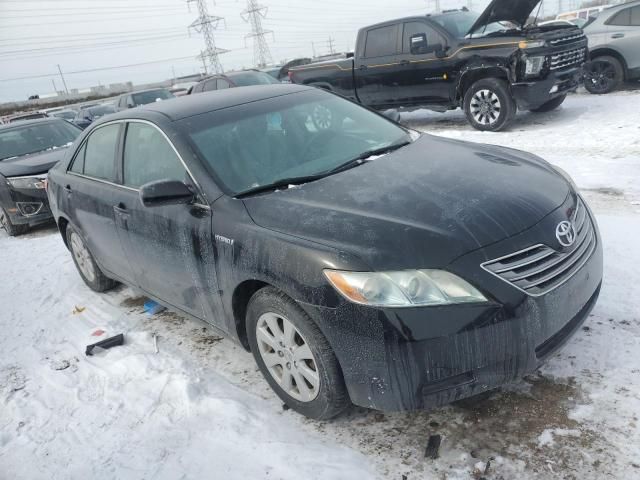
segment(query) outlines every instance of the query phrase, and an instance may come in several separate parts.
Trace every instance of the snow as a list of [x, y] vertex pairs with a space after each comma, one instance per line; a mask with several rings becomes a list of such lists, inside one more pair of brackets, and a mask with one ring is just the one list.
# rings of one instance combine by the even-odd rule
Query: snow
[[[636, 478], [640, 476], [640, 275], [640, 206], [640, 92], [622, 92], [604, 97], [573, 95], [557, 113], [521, 115], [511, 132], [484, 135], [467, 127], [459, 111], [444, 115], [420, 112], [402, 115], [416, 128], [451, 137], [500, 144], [531, 151], [561, 166], [574, 177], [597, 215], [605, 251], [605, 277], [601, 297], [585, 327], [537, 373], [483, 400], [424, 412], [382, 414], [358, 408], [332, 422], [313, 422], [283, 408], [257, 370], [250, 354], [197, 323], [166, 311], [149, 317], [144, 311], [144, 298], [124, 286], [106, 294], [95, 294], [83, 284], [55, 228], [43, 228], [13, 239], [0, 233], [0, 270], [4, 283], [0, 299], [0, 478], [61, 479], [73, 478], [122, 479], [156, 478], [271, 479], [423, 478], [470, 479], [479, 471], [487, 478]], [[125, 345], [85, 357], [84, 346], [119, 333], [125, 333]], [[424, 460], [425, 444], [432, 433], [443, 436], [439, 460]]]

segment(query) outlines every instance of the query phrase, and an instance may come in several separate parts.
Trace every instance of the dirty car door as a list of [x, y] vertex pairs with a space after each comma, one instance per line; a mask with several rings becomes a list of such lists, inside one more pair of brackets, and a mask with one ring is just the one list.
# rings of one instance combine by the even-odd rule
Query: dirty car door
[[196, 317], [209, 321], [220, 312], [212, 310], [209, 296], [218, 295], [216, 278], [209, 273], [212, 269], [205, 267], [212, 261], [211, 216], [210, 208], [201, 199], [191, 205], [169, 205], [154, 207], [144, 207], [139, 198], [139, 188], [148, 182], [167, 179], [182, 181], [196, 189], [194, 182], [174, 148], [160, 129], [151, 123], [139, 121], [129, 121], [125, 135], [122, 168], [122, 181], [125, 188], [117, 205], [126, 216], [126, 221], [120, 223], [121, 232], [126, 232], [140, 288], [149, 294]]

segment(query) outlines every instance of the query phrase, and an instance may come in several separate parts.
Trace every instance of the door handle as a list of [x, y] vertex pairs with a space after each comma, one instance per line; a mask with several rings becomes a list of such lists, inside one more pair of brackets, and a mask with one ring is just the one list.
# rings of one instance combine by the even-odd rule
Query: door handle
[[124, 214], [128, 214], [128, 211], [126, 207], [123, 203], [119, 203], [118, 205], [113, 207], [114, 211], [118, 213]]
[[72, 190], [70, 186], [71, 185], [65, 185], [64, 189], [68, 192], [70, 193]]
[[361, 70], [365, 70], [369, 67], [366, 65], [360, 65], [359, 68]]
[[623, 33], [615, 33], [617, 34], [613, 34], [612, 37], [614, 39], [624, 38], [625, 36], [625, 34]]
[[407, 60], [403, 60], [399, 62], [401, 66], [406, 66], [410, 64], [411, 63]]

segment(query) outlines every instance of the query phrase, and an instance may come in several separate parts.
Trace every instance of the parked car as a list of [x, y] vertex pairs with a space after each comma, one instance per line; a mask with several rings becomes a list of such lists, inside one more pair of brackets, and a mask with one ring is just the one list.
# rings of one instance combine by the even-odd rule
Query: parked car
[[596, 94], [605, 94], [612, 91], [625, 81], [640, 79], [640, 1], [633, 1], [604, 10], [583, 28], [588, 38], [591, 52], [591, 60], [585, 81], [585, 88], [590, 92]]
[[75, 125], [83, 129], [87, 128], [89, 125], [103, 116], [113, 113], [116, 111], [114, 106], [105, 104], [91, 107], [78, 111], [73, 121]]
[[39, 112], [29, 112], [27, 113], [17, 114], [9, 117], [5, 119], [5, 123], [10, 123], [19, 122], [27, 120], [39, 119], [48, 117], [47, 113]]
[[171, 92], [163, 88], [158, 89], [151, 89], [138, 91], [124, 94], [119, 97], [114, 103], [116, 111], [120, 111], [155, 102], [170, 99], [175, 97]]
[[441, 111], [462, 107], [470, 124], [478, 130], [498, 131], [507, 127], [515, 117], [517, 109], [544, 112], [552, 110], [562, 104], [568, 92], [574, 91], [581, 83], [582, 67], [587, 55], [587, 41], [580, 28], [569, 25], [525, 25], [538, 2], [527, 0], [493, 0], [481, 15], [464, 10], [432, 15], [411, 17], [386, 22], [360, 29], [353, 58], [317, 63], [291, 69], [289, 75], [292, 82], [327, 89], [379, 110], [394, 108], [413, 109], [423, 107]]
[[230, 72], [209, 77], [199, 82], [191, 89], [190, 94], [194, 94], [209, 91], [240, 87], [244, 87], [254, 85], [262, 85], [277, 84], [281, 83], [270, 75], [266, 73], [256, 70], [242, 70], [244, 71]]
[[177, 97], [187, 95], [192, 88], [198, 83], [196, 82], [180, 82], [182, 83], [177, 83], [171, 86], [169, 90], [173, 95]]
[[[415, 409], [444, 404], [491, 389], [534, 370], [574, 333], [588, 316], [598, 296], [602, 277], [602, 244], [593, 216], [567, 174], [536, 156], [508, 148], [467, 143], [414, 132], [344, 98], [316, 88], [284, 84], [233, 89], [147, 105], [96, 122], [85, 131], [66, 160], [50, 170], [48, 194], [60, 231], [85, 283], [96, 291], [106, 291], [120, 281], [184, 315], [203, 320], [249, 349], [269, 384], [286, 404], [310, 418], [330, 419], [352, 403], [384, 411]], [[316, 129], [310, 118], [319, 107], [337, 120], [331, 131]]]
[[27, 120], [14, 124], [0, 126], [0, 225], [11, 237], [27, 231], [29, 227], [52, 219], [45, 191], [45, 183], [48, 170], [63, 157], [67, 147], [73, 142], [80, 132], [78, 128], [63, 119], [45, 119]]
[[72, 122], [76, 117], [76, 115], [79, 113], [75, 110], [69, 109], [65, 109], [63, 110], [59, 110], [51, 113], [48, 115], [52, 117], [59, 118]]

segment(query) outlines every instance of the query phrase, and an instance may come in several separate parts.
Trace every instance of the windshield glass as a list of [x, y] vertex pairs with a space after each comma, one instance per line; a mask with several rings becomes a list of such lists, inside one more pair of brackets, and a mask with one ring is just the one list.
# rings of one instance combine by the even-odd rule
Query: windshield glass
[[174, 98], [174, 95], [167, 90], [160, 90], [141, 92], [132, 94], [132, 98], [135, 105], [143, 105], [147, 104], [152, 103], [159, 100], [164, 100]]
[[[480, 15], [476, 12], [463, 11], [442, 15], [430, 17], [436, 22], [446, 29], [449, 33], [458, 38], [464, 38], [467, 34]], [[473, 37], [479, 37], [493, 33], [511, 30], [518, 27], [508, 22], [494, 22], [485, 27], [481, 27], [473, 33]]]
[[238, 87], [254, 85], [279, 84], [280, 82], [275, 79], [271, 76], [263, 72], [243, 72], [241, 73], [231, 73], [227, 75], [233, 82]]
[[103, 106], [92, 107], [88, 109], [90, 116], [95, 118], [98, 117], [112, 113], [116, 112], [115, 111], [114, 107], [110, 105], [101, 105]]
[[411, 140], [409, 133], [383, 117], [339, 97], [320, 91], [308, 91], [268, 99], [187, 118], [180, 122], [182, 129], [190, 137], [200, 157], [213, 175], [232, 195], [287, 179], [317, 175], [330, 171], [369, 151], [400, 144]]
[[65, 121], [58, 120], [53, 122], [48, 122], [5, 130], [0, 130], [0, 161], [10, 158], [43, 151], [57, 147], [62, 147], [72, 143], [81, 132], [78, 128]]
[[61, 111], [53, 113], [52, 116], [68, 120], [72, 120], [76, 117], [76, 112], [71, 110], [66, 110], [68, 111]]

